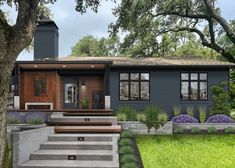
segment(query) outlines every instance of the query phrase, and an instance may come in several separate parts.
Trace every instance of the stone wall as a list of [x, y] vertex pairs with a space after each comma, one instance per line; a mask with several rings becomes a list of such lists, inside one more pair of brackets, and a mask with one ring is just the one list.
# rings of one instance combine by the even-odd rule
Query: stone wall
[[[143, 123], [136, 121], [119, 121], [118, 123], [120, 124], [123, 130], [129, 130], [129, 131], [134, 133], [135, 134], [148, 134], [146, 125]], [[163, 127], [160, 128], [156, 131], [155, 129], [151, 129], [149, 134], [154, 134], [169, 135], [173, 134], [173, 127], [172, 122], [168, 122], [166, 123], [165, 123]]]
[[190, 130], [194, 127], [196, 127], [200, 129], [201, 130], [206, 130], [210, 127], [214, 127], [215, 128], [219, 131], [219, 130], [223, 130], [228, 127], [230, 127], [234, 129], [235, 129], [235, 123], [174, 123], [173, 126], [174, 130], [175, 128], [179, 128], [185, 130]]

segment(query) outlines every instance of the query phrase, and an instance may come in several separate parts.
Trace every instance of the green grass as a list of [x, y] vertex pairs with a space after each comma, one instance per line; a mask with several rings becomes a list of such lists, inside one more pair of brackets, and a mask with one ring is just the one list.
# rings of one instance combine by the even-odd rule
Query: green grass
[[235, 168], [235, 135], [176, 135], [172, 136], [137, 136], [137, 142], [145, 168]]

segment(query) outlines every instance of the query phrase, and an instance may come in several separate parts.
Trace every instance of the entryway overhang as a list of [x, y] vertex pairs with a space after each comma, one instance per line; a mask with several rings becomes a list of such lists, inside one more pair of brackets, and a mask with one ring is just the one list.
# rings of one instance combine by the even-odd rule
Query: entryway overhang
[[19, 68], [26, 69], [63, 69], [105, 69], [107, 66], [112, 64], [112, 61], [75, 61], [38, 61], [19, 61], [15, 64], [17, 64]]

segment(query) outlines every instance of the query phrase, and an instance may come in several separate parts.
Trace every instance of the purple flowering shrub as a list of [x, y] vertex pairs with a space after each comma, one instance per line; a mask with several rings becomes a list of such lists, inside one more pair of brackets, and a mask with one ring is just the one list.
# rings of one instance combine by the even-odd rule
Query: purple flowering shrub
[[25, 119], [25, 123], [30, 124], [42, 124], [46, 122], [47, 120], [47, 115], [45, 113], [41, 112], [28, 112], [27, 114], [26, 112]]
[[195, 118], [187, 114], [183, 114], [176, 116], [171, 119], [172, 122], [175, 123], [198, 123], [199, 122], [198, 119]]
[[24, 117], [23, 114], [22, 116], [20, 112], [7, 112], [7, 124], [19, 124], [24, 122]]
[[235, 121], [233, 119], [226, 115], [222, 114], [218, 114], [213, 116], [212, 116], [207, 119], [206, 123], [232, 123]]

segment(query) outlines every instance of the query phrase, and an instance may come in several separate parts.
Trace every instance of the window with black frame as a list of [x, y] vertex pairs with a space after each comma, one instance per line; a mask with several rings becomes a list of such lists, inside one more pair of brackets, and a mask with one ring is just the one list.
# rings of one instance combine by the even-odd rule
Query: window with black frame
[[207, 100], [208, 96], [207, 90], [208, 86], [207, 77], [208, 79], [207, 73], [197, 73], [193, 72], [191, 73], [181, 73], [181, 100], [187, 100], [196, 101], [200, 100], [204, 101]]
[[120, 96], [119, 94], [120, 100], [133, 101], [148, 101], [149, 99], [149, 87], [150, 83], [149, 82], [149, 77], [150, 79], [149, 73], [120, 73]]

